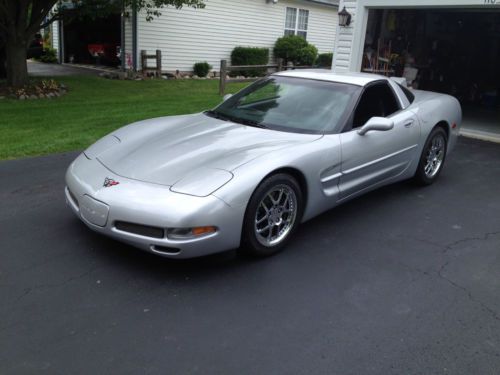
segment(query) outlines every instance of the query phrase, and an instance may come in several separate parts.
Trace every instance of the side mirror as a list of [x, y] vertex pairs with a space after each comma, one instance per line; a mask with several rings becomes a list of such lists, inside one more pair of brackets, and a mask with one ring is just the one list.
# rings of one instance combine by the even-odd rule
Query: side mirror
[[223, 101], [225, 101], [232, 97], [234, 95], [232, 94], [227, 94], [223, 96]]
[[393, 121], [386, 118], [380, 117], [372, 117], [369, 121], [358, 130], [358, 134], [364, 136], [367, 132], [372, 131], [386, 131], [390, 130], [394, 128], [394, 123]]

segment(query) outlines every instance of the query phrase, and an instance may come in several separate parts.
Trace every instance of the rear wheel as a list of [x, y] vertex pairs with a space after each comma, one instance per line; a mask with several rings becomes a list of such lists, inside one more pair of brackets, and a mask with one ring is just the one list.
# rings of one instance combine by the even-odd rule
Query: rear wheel
[[285, 247], [300, 221], [302, 215], [303, 205], [302, 193], [300, 187], [295, 179], [287, 174], [276, 174], [264, 180], [257, 188], [251, 198], [245, 214], [243, 229], [243, 250], [248, 253], [255, 256], [268, 256], [276, 253]]
[[418, 183], [422, 185], [430, 185], [438, 178], [444, 164], [447, 150], [447, 136], [445, 131], [441, 127], [437, 127], [432, 131], [425, 144], [414, 179]]

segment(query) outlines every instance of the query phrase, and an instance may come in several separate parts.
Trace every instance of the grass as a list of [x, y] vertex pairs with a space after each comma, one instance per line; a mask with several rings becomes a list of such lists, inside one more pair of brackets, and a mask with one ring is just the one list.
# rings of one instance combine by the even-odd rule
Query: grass
[[[70, 77], [58, 77], [57, 81], [65, 84], [69, 90], [68, 94], [56, 99], [30, 100], [21, 101], [8, 99], [0, 99], [0, 159], [11, 159], [29, 156], [36, 156], [85, 148], [101, 137], [122, 126], [139, 120], [161, 116], [193, 113], [212, 108], [222, 100], [218, 94], [218, 80], [167, 80], [123, 81], [111, 80], [90, 76], [72, 76]], [[233, 83], [228, 86], [228, 92], [236, 92], [248, 83]]]

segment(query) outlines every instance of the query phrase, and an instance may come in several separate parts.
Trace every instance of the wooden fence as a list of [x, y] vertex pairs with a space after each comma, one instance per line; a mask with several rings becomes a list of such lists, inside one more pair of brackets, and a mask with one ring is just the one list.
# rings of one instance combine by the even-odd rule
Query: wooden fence
[[[220, 68], [219, 93], [222, 97], [225, 93], [228, 73], [232, 71], [236, 71], [250, 69], [266, 69], [266, 72], [273, 69], [277, 72], [290, 69], [306, 69], [313, 68], [313, 66], [303, 66], [283, 65], [283, 59], [279, 58], [276, 60], [276, 64], [262, 65], [249, 65], [231, 66], [227, 65], [227, 60], [221, 60]], [[259, 78], [247, 78], [243, 79], [231, 79], [231, 82], [236, 82], [253, 81]]]
[[[162, 74], [162, 55], [161, 50], [156, 50], [155, 55], [148, 55], [146, 50], [141, 50], [141, 62], [142, 72], [145, 77], [148, 73], [152, 73], [158, 78], [160, 78]], [[154, 59], [156, 63], [155, 66], [148, 66], [148, 60]]]

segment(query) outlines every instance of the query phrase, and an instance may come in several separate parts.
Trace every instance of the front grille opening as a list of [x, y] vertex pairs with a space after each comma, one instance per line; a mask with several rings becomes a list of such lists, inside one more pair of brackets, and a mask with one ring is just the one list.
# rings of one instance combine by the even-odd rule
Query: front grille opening
[[115, 228], [121, 231], [152, 238], [164, 238], [165, 232], [163, 228], [156, 227], [126, 222], [121, 221], [117, 221], [115, 224]]
[[79, 208], [79, 203], [75, 196], [68, 187], [68, 192], [71, 199], [74, 204]]
[[165, 247], [165, 246], [154, 245], [150, 248], [154, 251], [158, 253], [173, 255], [180, 253], [181, 250], [176, 248]]

